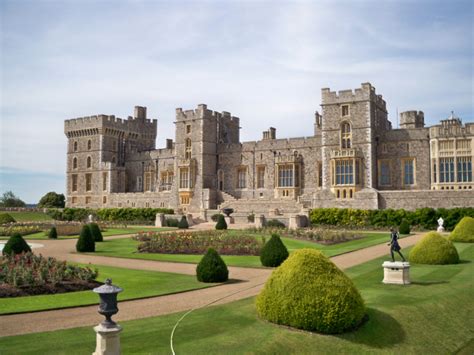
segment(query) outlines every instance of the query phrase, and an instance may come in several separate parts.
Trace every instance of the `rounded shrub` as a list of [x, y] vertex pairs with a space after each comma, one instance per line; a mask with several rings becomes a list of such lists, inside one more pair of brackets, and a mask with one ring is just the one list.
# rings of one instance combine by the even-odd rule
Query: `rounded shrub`
[[95, 242], [101, 242], [103, 241], [103, 237], [99, 227], [98, 224], [94, 223], [90, 223], [89, 226], [91, 233]]
[[18, 254], [20, 254], [26, 252], [31, 252], [31, 248], [19, 233], [14, 233], [9, 239], [5, 245], [2, 251], [3, 255]]
[[461, 242], [474, 243], [474, 218], [470, 217], [464, 217], [456, 226], [450, 235], [449, 239], [454, 242]]
[[226, 265], [224, 261], [214, 249], [209, 248], [197, 266], [196, 271], [198, 281], [203, 282], [224, 282], [228, 280], [228, 270]]
[[79, 252], [95, 252], [95, 243], [94, 238], [92, 234], [88, 225], [84, 225], [81, 230], [79, 238], [76, 244], [76, 250]]
[[223, 215], [219, 215], [218, 220], [215, 227], [216, 230], [226, 230], [227, 228], [227, 224]]
[[49, 231], [48, 234], [48, 238], [51, 239], [57, 239], [58, 236], [56, 227], [53, 226]]
[[7, 213], [0, 213], [0, 225], [2, 224], [13, 223], [17, 221], [9, 214]]
[[409, 234], [410, 232], [411, 231], [409, 222], [405, 219], [403, 219], [399, 227], [399, 233], [402, 234]]
[[446, 264], [455, 264], [459, 262], [459, 256], [455, 247], [451, 241], [443, 237], [438, 232], [428, 232], [411, 250], [409, 256], [409, 261], [414, 263], [439, 265]]
[[182, 217], [178, 224], [178, 228], [181, 229], [188, 229], [189, 227], [189, 225], [185, 216], [182, 216]]
[[267, 227], [274, 228], [285, 228], [285, 224], [282, 222], [276, 219], [272, 219], [267, 221], [265, 226]]
[[260, 317], [271, 322], [309, 331], [315, 331], [328, 334], [341, 333], [347, 330], [353, 329], [361, 323], [366, 313], [364, 302], [360, 294], [351, 280], [331, 261], [319, 251], [305, 248], [295, 251], [283, 264], [272, 273], [256, 300], [256, 309]]
[[166, 226], [171, 227], [178, 227], [179, 221], [175, 218], [167, 218], [166, 221]]
[[263, 266], [272, 267], [277, 267], [287, 259], [289, 255], [289, 253], [286, 247], [281, 240], [280, 236], [277, 234], [272, 234], [270, 239], [263, 247], [260, 253], [260, 259]]

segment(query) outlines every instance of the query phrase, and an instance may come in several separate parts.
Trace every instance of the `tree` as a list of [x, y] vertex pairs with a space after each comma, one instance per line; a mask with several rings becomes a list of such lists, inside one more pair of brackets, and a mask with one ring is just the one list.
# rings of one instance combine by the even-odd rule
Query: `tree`
[[38, 207], [43, 208], [64, 208], [65, 206], [65, 198], [64, 194], [59, 194], [55, 192], [48, 192], [41, 198], [38, 204]]
[[95, 243], [94, 238], [92, 234], [88, 225], [84, 225], [82, 228], [79, 238], [76, 244], [76, 250], [79, 252], [95, 252]]
[[217, 223], [215, 227], [216, 230], [226, 230], [228, 226], [223, 215], [220, 215], [219, 214]]
[[272, 267], [276, 267], [280, 265], [284, 261], [289, 257], [289, 253], [286, 247], [281, 240], [279, 234], [272, 234], [270, 239], [263, 247], [260, 254], [260, 259], [263, 266]]
[[16, 254], [20, 254], [24, 252], [31, 252], [31, 248], [19, 233], [15, 233], [10, 237], [8, 241], [5, 245], [2, 251], [3, 255]]
[[182, 217], [178, 224], [178, 228], [181, 229], [188, 229], [189, 227], [189, 225], [185, 216], [182, 216]]
[[89, 226], [90, 230], [95, 242], [101, 242], [103, 241], [103, 237], [99, 226], [95, 223], [90, 223]]
[[197, 279], [201, 282], [224, 282], [228, 280], [228, 270], [226, 265], [224, 261], [214, 249], [210, 248], [208, 250], [201, 260], [196, 269]]
[[54, 226], [49, 230], [48, 237], [50, 239], [57, 239], [58, 235], [57, 234], [57, 230], [55, 226]]
[[2, 196], [0, 199], [0, 207], [25, 207], [26, 205], [24, 201], [23, 201], [18, 197], [11, 191], [6, 191]]

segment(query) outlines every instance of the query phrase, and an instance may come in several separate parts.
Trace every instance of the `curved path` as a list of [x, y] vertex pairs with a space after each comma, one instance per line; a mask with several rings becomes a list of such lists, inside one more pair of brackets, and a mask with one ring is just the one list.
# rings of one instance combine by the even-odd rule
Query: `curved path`
[[[113, 318], [118, 321], [122, 321], [157, 316], [202, 307], [212, 301], [231, 295], [214, 304], [222, 304], [257, 295], [272, 270], [268, 269], [229, 267], [229, 279], [240, 281], [227, 283], [215, 287], [190, 291], [176, 294], [119, 302], [120, 312]], [[97, 312], [97, 305], [21, 314], [0, 316], [0, 336], [7, 336], [86, 326], [92, 326], [97, 324], [103, 319]], [[76, 240], [45, 240], [40, 242], [46, 246], [41, 249], [41, 254], [75, 262], [130, 268], [131, 269], [150, 270], [195, 275], [195, 264], [177, 263], [108, 257], [90, 255], [74, 254]], [[344, 269], [388, 254], [388, 249], [385, 243], [330, 258], [339, 268]], [[408, 247], [416, 243], [420, 239], [421, 233], [398, 240], [402, 247]], [[126, 238], [130, 235], [109, 237], [106, 239]]]

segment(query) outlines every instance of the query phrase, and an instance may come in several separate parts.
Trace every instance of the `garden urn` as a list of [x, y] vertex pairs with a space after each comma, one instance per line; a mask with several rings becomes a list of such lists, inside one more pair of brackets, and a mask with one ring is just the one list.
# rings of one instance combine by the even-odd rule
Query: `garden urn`
[[99, 287], [93, 289], [93, 292], [98, 293], [100, 297], [100, 303], [98, 313], [102, 315], [107, 319], [100, 324], [106, 328], [111, 328], [117, 325], [111, 318], [111, 317], [118, 312], [117, 301], [117, 297], [118, 293], [123, 291], [123, 289], [112, 284], [112, 279], [106, 279], [105, 284]]

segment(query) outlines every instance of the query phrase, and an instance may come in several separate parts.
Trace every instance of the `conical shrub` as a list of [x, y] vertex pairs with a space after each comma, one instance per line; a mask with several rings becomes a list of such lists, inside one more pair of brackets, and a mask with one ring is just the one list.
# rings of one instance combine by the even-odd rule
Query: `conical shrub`
[[58, 235], [57, 232], [56, 227], [53, 226], [49, 231], [48, 234], [48, 238], [51, 239], [57, 239]]
[[98, 224], [94, 223], [90, 223], [89, 226], [90, 230], [95, 242], [101, 242], [103, 241], [103, 237], [99, 227]]
[[453, 243], [436, 232], [428, 232], [411, 250], [409, 256], [409, 261], [414, 263], [439, 265], [446, 264], [455, 264], [459, 262], [459, 255]]
[[84, 225], [81, 230], [79, 238], [76, 244], [76, 250], [79, 252], [95, 252], [95, 242], [89, 227], [88, 225]]
[[201, 282], [224, 282], [228, 280], [228, 270], [226, 265], [224, 261], [214, 249], [210, 248], [208, 250], [199, 263], [196, 269], [197, 279]]
[[406, 219], [403, 219], [399, 227], [399, 233], [402, 234], [409, 234], [411, 230], [410, 227], [410, 225]]
[[188, 229], [189, 227], [189, 225], [185, 216], [182, 216], [182, 217], [178, 224], [178, 228], [181, 229]]
[[319, 251], [312, 249], [301, 249], [296, 251], [278, 268], [271, 275], [256, 300], [256, 308], [259, 316], [271, 322], [309, 331], [315, 331], [328, 334], [339, 333], [355, 328], [361, 323], [366, 313], [364, 302], [359, 292], [351, 280], [331, 261]]
[[220, 214], [218, 217], [218, 220], [215, 227], [216, 230], [226, 230], [227, 228], [227, 224], [224, 216]]
[[5, 255], [16, 254], [20, 254], [24, 252], [31, 252], [31, 248], [19, 233], [15, 233], [9, 238], [2, 251], [2, 254]]
[[2, 224], [13, 223], [17, 221], [9, 214], [7, 213], [0, 213], [0, 225]]
[[261, 250], [260, 255], [260, 259], [263, 266], [272, 267], [276, 267], [280, 265], [284, 261], [289, 257], [289, 253], [286, 247], [281, 240], [280, 236], [277, 234], [272, 234], [270, 240], [265, 244]]
[[454, 242], [459, 242], [474, 243], [474, 218], [466, 216], [462, 218], [460, 222], [459, 222], [451, 233], [449, 239]]

